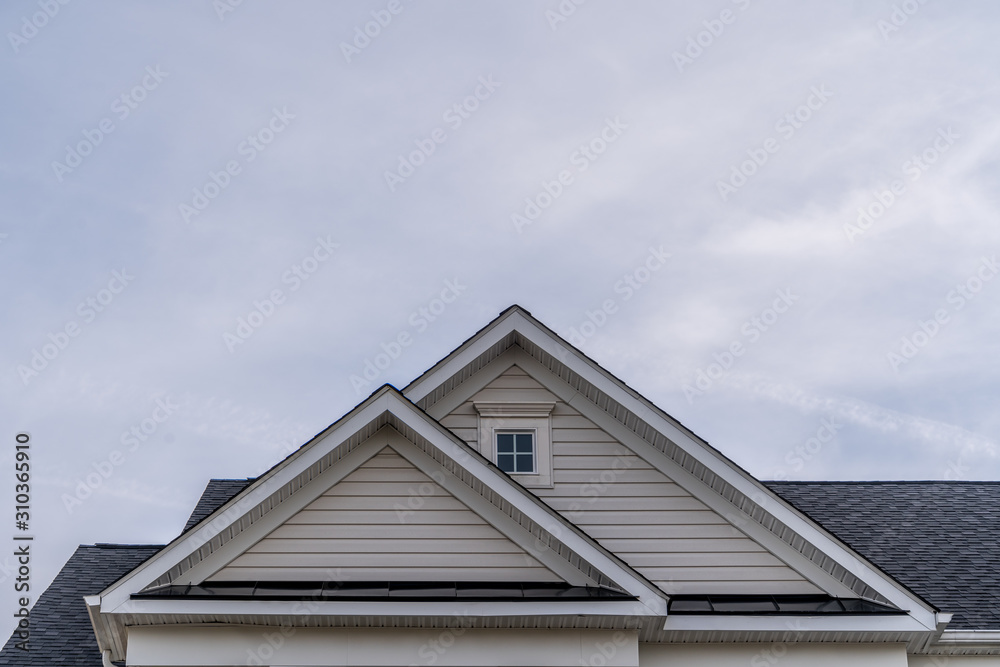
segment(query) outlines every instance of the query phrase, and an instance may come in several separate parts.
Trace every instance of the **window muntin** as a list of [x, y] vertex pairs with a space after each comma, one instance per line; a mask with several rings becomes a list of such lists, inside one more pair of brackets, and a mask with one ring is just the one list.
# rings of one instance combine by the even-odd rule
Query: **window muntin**
[[495, 433], [496, 439], [496, 458], [497, 466], [502, 470], [510, 474], [537, 474], [534, 431], [499, 431]]
[[516, 459], [516, 452], [508, 448], [507, 453], [512, 454], [515, 459], [505, 458], [503, 462], [498, 459], [497, 433], [533, 433], [533, 459], [531, 472], [506, 472], [514, 480], [528, 488], [553, 488], [552, 472], [551, 417], [556, 402], [548, 401], [484, 401], [474, 400], [473, 404], [478, 415], [478, 434], [476, 445], [483, 455], [492, 461], [502, 470], [519, 465]]

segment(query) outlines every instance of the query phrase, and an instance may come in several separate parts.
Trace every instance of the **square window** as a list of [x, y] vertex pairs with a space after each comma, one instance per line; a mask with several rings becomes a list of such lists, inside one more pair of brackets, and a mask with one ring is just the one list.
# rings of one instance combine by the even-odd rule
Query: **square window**
[[530, 488], [552, 488], [551, 414], [555, 406], [555, 402], [526, 402], [474, 401], [475, 409], [479, 415], [477, 445], [481, 453], [520, 484]]
[[505, 472], [512, 474], [536, 474], [534, 432], [496, 432], [497, 466]]

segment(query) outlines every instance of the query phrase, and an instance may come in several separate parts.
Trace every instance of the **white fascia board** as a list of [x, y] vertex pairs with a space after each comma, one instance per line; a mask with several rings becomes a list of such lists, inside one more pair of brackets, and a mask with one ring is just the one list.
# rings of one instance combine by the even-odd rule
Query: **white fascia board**
[[480, 353], [514, 330], [557, 359], [652, 427], [737, 490], [755, 502], [806, 540], [901, 609], [907, 609], [929, 629], [934, 629], [934, 610], [925, 602], [908, 591], [892, 578], [866, 563], [838, 540], [805, 517], [741, 468], [669, 417], [653, 404], [599, 366], [563, 343], [515, 308], [509, 315], [481, 333], [478, 339], [470, 341], [467, 348], [407, 392], [407, 397], [416, 402], [477, 356], [474, 352]]
[[[387, 397], [393, 389], [386, 387], [374, 395], [347, 417], [314, 438], [309, 446], [298, 450], [263, 477], [258, 479], [243, 491], [201, 522], [196, 527], [184, 534], [102, 593], [102, 612], [109, 611], [125, 603], [132, 593], [140, 591], [189, 556], [241, 518], [246, 511], [228, 513], [229, 509], [239, 504], [248, 496], [257, 499], [246, 507], [247, 511], [294, 479], [329, 452], [331, 448], [318, 447], [320, 442], [339, 433], [345, 433], [349, 437], [386, 411], [388, 404]], [[224, 522], [217, 522], [218, 517], [228, 517]]]
[[[491, 488], [528, 518], [533, 521], [648, 606], [652, 615], [666, 615], [666, 602], [663, 593], [647, 584], [630, 571], [624, 568], [578, 532], [578, 528], [556, 513], [492, 466], [442, 426], [429, 420], [426, 415], [404, 398], [391, 394], [387, 397], [390, 403], [390, 411], [446, 455]], [[408, 411], [415, 418], [407, 419], [402, 416]]]
[[341, 458], [336, 464], [329, 467], [311, 480], [291, 497], [283, 499], [281, 503], [212, 553], [188, 569], [179, 577], [173, 580], [173, 584], [199, 584], [212, 577], [322, 495], [325, 491], [359, 468], [388, 445], [391, 434], [396, 432], [385, 425]]
[[443, 617], [587, 616], [649, 617], [649, 610], [643, 603], [636, 601], [592, 601], [585, 600], [561, 602], [525, 601], [472, 602], [452, 601], [433, 602], [385, 601], [322, 601], [310, 600], [292, 601], [270, 600], [200, 600], [138, 598], [130, 600], [129, 608], [110, 612], [114, 614], [153, 615], [159, 617], [224, 616], [281, 616], [290, 617], [313, 616], [344, 617], [376, 616]]
[[679, 486], [725, 519], [732, 522], [733, 529], [753, 540], [817, 587], [836, 597], [854, 597], [855, 593], [849, 588], [763, 526], [748, 517], [744, 520], [734, 514], [738, 510], [726, 499], [678, 464], [581, 395], [561, 379], [550, 373], [536, 360], [522, 351], [513, 356], [519, 365], [550, 391], [621, 443], [631, 451], [672, 480]]
[[908, 615], [808, 616], [753, 616], [731, 615], [689, 615], [673, 614], [666, 617], [663, 631], [706, 632], [730, 631], [735, 632], [784, 632], [794, 636], [799, 633], [816, 632], [902, 632], [925, 633], [929, 631], [920, 622]]
[[457, 371], [473, 361], [504, 337], [516, 329], [520, 331], [528, 322], [518, 309], [511, 309], [506, 315], [496, 320], [437, 364], [432, 369], [405, 388], [402, 393], [410, 400], [416, 403], [453, 375]]
[[498, 356], [472, 376], [462, 383], [461, 387], [449, 393], [427, 408], [427, 413], [435, 419], [439, 420], [450, 414], [469, 398], [483, 389], [515, 364], [515, 360], [520, 352], [520, 348], [510, 348]]

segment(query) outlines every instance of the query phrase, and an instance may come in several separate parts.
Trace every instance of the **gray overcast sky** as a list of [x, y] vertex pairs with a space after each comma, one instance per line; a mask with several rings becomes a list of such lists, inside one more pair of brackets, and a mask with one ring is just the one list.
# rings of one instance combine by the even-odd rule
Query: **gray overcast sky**
[[[403, 387], [508, 306], [516, 302], [758, 477], [798, 479], [1000, 479], [998, 196], [1000, 8], [993, 2], [714, 0], [710, 2], [270, 2], [70, 2], [17, 0], [3, 3], [0, 277], [3, 282], [0, 487], [12, 523], [14, 435], [31, 435], [35, 584], [40, 592], [79, 542], [166, 542], [177, 534], [208, 478], [256, 476], [386, 382]], [[9, 558], [0, 560], [0, 609], [13, 609]]]

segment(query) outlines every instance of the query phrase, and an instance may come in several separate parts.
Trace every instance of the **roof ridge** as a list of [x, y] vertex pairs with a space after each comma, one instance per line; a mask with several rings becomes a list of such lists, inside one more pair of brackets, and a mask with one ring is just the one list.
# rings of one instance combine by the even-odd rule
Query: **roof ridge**
[[927, 484], [945, 484], [949, 485], [970, 484], [1000, 484], [1000, 480], [866, 480], [763, 480], [760, 482], [767, 485], [775, 485], [798, 484], [821, 485], [850, 484], [856, 485], [869, 484], [877, 484], [881, 485], [894, 484], [904, 484], [908, 485]]
[[107, 543], [95, 543], [93, 544], [82, 544], [78, 547], [109, 548], [130, 548], [134, 549], [143, 548], [152, 548], [161, 549], [166, 545], [160, 544], [129, 544]]

